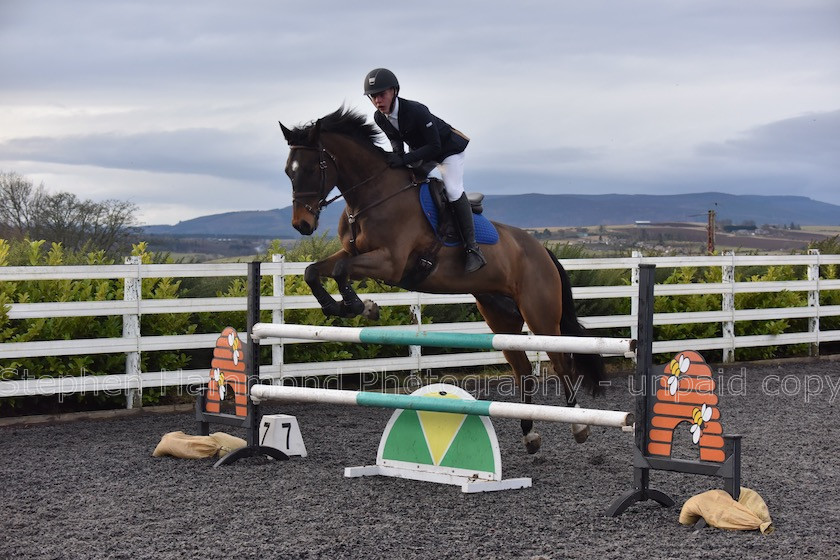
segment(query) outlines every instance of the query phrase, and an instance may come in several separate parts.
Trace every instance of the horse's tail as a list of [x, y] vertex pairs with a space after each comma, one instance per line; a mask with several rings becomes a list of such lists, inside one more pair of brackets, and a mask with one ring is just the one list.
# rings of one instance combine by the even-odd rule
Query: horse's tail
[[[586, 330], [580, 323], [578, 319], [572, 294], [571, 282], [566, 271], [554, 254], [546, 247], [547, 251], [556, 267], [560, 276], [562, 288], [562, 311], [560, 323], [560, 334], [574, 336], [589, 336]], [[593, 395], [597, 395], [602, 390], [601, 383], [605, 376], [604, 359], [598, 354], [584, 354], [576, 353], [571, 355], [575, 372], [582, 377], [583, 386], [592, 390]]]

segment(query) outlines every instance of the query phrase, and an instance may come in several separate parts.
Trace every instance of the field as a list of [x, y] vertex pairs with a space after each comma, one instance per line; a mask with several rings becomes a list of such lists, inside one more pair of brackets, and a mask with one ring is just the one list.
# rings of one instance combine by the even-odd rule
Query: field
[[[643, 252], [653, 250], [666, 253], [705, 254], [708, 240], [706, 223], [657, 223], [651, 224], [599, 226], [583, 228], [563, 228], [559, 227], [529, 228], [532, 233], [542, 240], [585, 244], [588, 249], [595, 252], [626, 252], [633, 249]], [[810, 242], [817, 242], [840, 234], [840, 226], [805, 226], [799, 229], [765, 228], [727, 232], [719, 228], [715, 233], [715, 247], [716, 251], [731, 250], [739, 252], [756, 252], [761, 254], [786, 253], [806, 250]]]

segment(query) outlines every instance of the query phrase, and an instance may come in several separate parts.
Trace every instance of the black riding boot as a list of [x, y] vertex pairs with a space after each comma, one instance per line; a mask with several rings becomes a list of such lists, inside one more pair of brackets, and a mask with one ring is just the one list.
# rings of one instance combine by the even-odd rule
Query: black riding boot
[[487, 263], [478, 246], [475, 240], [475, 231], [471, 206], [466, 194], [464, 192], [459, 199], [451, 202], [461, 235], [465, 243], [466, 253], [465, 271], [469, 273], [477, 271]]

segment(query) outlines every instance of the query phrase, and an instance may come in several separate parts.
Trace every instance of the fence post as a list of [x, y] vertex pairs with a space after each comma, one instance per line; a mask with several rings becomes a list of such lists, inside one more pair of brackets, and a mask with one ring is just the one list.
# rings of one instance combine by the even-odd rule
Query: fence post
[[734, 251], [724, 251], [722, 255], [729, 258], [729, 264], [722, 264], [722, 283], [729, 285], [729, 291], [722, 294], [722, 311], [727, 312], [730, 318], [722, 323], [722, 335], [726, 345], [722, 350], [722, 359], [723, 363], [733, 363], [735, 360], [735, 326], [734, 316], [735, 310], [734, 295], [735, 281]]
[[[640, 283], [640, 269], [643, 256], [641, 252], [637, 251], [632, 251], [631, 255], [636, 261], [631, 269], [631, 285], [635, 288], [631, 297], [631, 307], [630, 314], [632, 319], [630, 327], [630, 338], [637, 340], [639, 335], [638, 330], [639, 302], [638, 288]], [[633, 361], [637, 360], [634, 356]]]
[[[416, 302], [410, 306], [410, 313], [411, 319], [417, 326], [417, 331], [421, 331], [422, 322], [421, 299], [421, 293], [417, 292], [416, 295]], [[422, 372], [422, 347], [414, 345], [409, 347], [409, 356], [416, 359], [416, 372]]]
[[814, 339], [810, 344], [809, 355], [813, 357], [819, 356], [820, 328], [820, 251], [817, 249], [809, 249], [807, 254], [815, 256], [815, 262], [808, 265], [808, 280], [814, 283], [814, 287], [808, 292], [808, 304], [809, 308], [813, 313], [809, 318], [808, 327], [809, 333], [813, 333]]
[[[281, 254], [272, 254], [272, 263], [280, 263], [280, 273], [273, 275], [273, 296], [280, 296], [280, 304], [279, 308], [274, 308], [272, 312], [272, 322], [278, 324], [284, 324], [285, 320], [285, 255]], [[282, 384], [282, 379], [284, 360], [284, 345], [282, 341], [272, 345], [272, 366], [279, 366], [279, 378], [272, 380], [272, 384]]]
[[142, 386], [140, 378], [141, 371], [140, 338], [141, 334], [140, 323], [140, 304], [142, 297], [142, 282], [140, 268], [142, 261], [140, 256], [125, 257], [125, 265], [136, 265], [134, 276], [125, 276], [124, 281], [124, 301], [136, 303], [136, 313], [123, 315], [123, 339], [134, 339], [136, 351], [126, 352], [125, 369], [126, 381], [126, 409], [142, 408]]

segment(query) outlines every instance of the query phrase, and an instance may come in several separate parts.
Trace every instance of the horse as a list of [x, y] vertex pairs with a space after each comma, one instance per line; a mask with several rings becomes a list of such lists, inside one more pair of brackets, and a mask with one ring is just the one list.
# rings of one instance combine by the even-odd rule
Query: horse
[[[303, 235], [311, 235], [318, 228], [321, 209], [341, 197], [347, 205], [337, 227], [342, 249], [306, 268], [304, 278], [326, 316], [379, 318], [376, 303], [361, 301], [351, 285], [352, 280], [373, 279], [388, 284], [428, 293], [469, 293], [474, 296], [478, 309], [493, 333], [521, 334], [524, 324], [536, 335], [587, 335], [576, 315], [568, 274], [554, 255], [533, 236], [516, 227], [494, 222], [499, 242], [482, 248], [488, 263], [476, 272], [464, 274], [464, 250], [460, 247], [444, 247], [424, 216], [417, 191], [420, 181], [408, 167], [389, 168], [384, 150], [376, 144], [382, 133], [361, 114], [343, 107], [313, 122], [290, 129], [279, 123], [290, 149], [285, 168], [292, 185], [292, 226]], [[577, 389], [587, 386], [597, 395], [604, 373], [603, 361], [598, 355], [548, 353], [550, 363], [562, 380], [567, 406], [577, 406]], [[512, 369], [521, 401], [529, 404], [537, 386], [525, 351], [503, 351], [504, 356]], [[520, 421], [526, 452], [537, 453], [542, 439], [529, 419]], [[336, 301], [321, 283], [326, 276], [335, 279], [342, 299]], [[574, 439], [581, 444], [589, 435], [588, 425], [572, 425]], [[335, 187], [340, 194], [327, 199]]]

